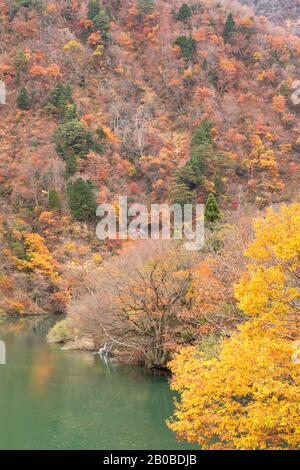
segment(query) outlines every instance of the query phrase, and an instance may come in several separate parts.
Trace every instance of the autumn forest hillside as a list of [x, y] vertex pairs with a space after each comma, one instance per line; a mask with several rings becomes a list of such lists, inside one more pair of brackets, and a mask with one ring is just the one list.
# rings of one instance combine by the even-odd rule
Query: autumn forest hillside
[[0, 0], [0, 79], [5, 82], [7, 93], [6, 104], [0, 106], [0, 198], [1, 226], [0, 307], [2, 312], [13, 313], [64, 312], [71, 299], [76, 297], [86, 271], [101, 265], [102, 261], [121, 246], [121, 242], [100, 243], [95, 234], [95, 210], [98, 203], [117, 203], [119, 195], [128, 195], [129, 202], [204, 202], [213, 193], [223, 214], [231, 213], [249, 206], [259, 211], [270, 204], [293, 200], [299, 187], [300, 108], [292, 99], [292, 85], [299, 77], [300, 39], [272, 26], [265, 18], [255, 17], [248, 7], [237, 2], [210, 0], [192, 1], [136, 0], [86, 1]]

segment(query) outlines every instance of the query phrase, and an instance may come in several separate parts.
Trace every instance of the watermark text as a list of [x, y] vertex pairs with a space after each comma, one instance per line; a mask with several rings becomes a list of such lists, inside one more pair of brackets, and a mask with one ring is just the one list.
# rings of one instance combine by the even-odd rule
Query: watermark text
[[97, 215], [102, 220], [97, 224], [96, 233], [99, 240], [115, 239], [125, 240], [129, 238], [133, 240], [143, 239], [164, 240], [186, 240], [185, 248], [189, 251], [197, 251], [204, 247], [204, 204], [186, 204], [182, 206], [179, 204], [174, 204], [170, 206], [167, 204], [151, 204], [150, 212], [145, 204], [133, 204], [128, 207], [128, 201], [126, 196], [120, 196], [118, 207], [110, 204], [102, 204], [97, 207]]

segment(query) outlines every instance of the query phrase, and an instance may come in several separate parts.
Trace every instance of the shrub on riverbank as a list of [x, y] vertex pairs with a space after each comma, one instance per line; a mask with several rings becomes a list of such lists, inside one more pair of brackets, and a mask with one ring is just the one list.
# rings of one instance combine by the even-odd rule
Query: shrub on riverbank
[[49, 343], [65, 343], [73, 338], [72, 337], [67, 321], [68, 320], [62, 320], [57, 323], [53, 327], [48, 334], [47, 339]]

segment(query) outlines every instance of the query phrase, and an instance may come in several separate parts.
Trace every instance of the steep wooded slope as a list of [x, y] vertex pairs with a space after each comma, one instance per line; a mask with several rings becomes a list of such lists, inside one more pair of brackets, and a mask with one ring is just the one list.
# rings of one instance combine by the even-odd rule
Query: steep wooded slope
[[275, 31], [265, 21], [252, 17], [247, 8], [230, 1], [223, 6], [217, 1], [191, 2], [182, 9], [182, 2], [157, 0], [95, 1], [8, 1], [0, 0], [1, 24], [0, 77], [7, 86], [7, 105], [1, 106], [0, 155], [0, 186], [2, 219], [1, 244], [4, 251], [1, 282], [3, 311], [15, 312], [38, 311], [61, 311], [81, 279], [81, 269], [100, 262], [109, 250], [119, 247], [119, 243], [103, 244], [96, 240], [93, 213], [96, 202], [117, 203], [119, 194], [128, 195], [130, 202], [152, 202], [180, 200], [205, 201], [209, 192], [214, 192], [223, 208], [229, 210], [247, 201], [259, 207], [295, 197], [299, 181], [299, 108], [292, 101], [292, 84], [299, 76], [300, 41], [296, 37]]

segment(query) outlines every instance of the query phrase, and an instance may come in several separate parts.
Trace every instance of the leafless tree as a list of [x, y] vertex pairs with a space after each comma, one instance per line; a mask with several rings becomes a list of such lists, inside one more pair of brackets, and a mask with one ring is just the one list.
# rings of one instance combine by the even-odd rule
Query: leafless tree
[[124, 348], [128, 353], [136, 351], [148, 366], [165, 366], [169, 351], [167, 345], [180, 321], [177, 315], [184, 307], [186, 303], [186, 295], [189, 287], [192, 266], [196, 257], [174, 242], [152, 241], [148, 240], [136, 243], [104, 267], [97, 270], [91, 274], [89, 279], [90, 293], [85, 295], [78, 301], [72, 304], [69, 313], [69, 321], [84, 334], [93, 337], [99, 345], [107, 341], [112, 342], [115, 346]]

